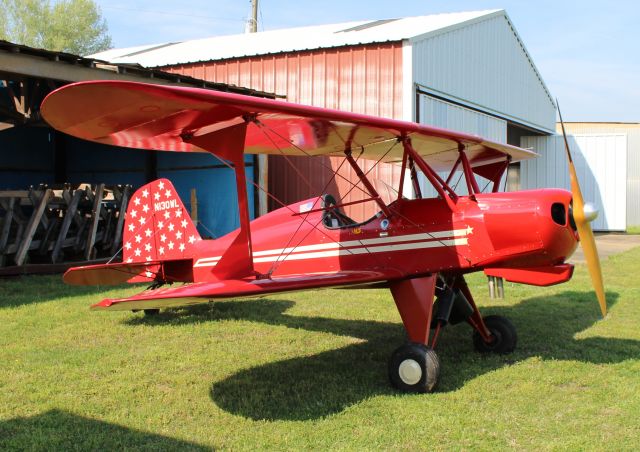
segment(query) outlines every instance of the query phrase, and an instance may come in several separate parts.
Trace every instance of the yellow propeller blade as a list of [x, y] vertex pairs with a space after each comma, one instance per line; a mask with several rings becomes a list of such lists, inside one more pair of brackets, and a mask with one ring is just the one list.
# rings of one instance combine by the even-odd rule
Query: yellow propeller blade
[[584, 202], [580, 188], [574, 164], [572, 158], [561, 114], [559, 105], [556, 98], [556, 102], [558, 108], [568, 162], [572, 194], [573, 198], [573, 216], [584, 253], [594, 289], [601, 309], [602, 317], [606, 316], [607, 308], [600, 262], [593, 233], [589, 221], [585, 218], [584, 207]]

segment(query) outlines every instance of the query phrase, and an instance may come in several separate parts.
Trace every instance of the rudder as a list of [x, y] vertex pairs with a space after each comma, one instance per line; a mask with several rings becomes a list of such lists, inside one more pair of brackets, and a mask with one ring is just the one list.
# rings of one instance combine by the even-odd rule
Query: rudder
[[129, 203], [125, 218], [125, 227], [123, 243], [123, 262], [129, 263], [162, 260], [170, 260], [191, 258], [194, 252], [193, 247], [201, 238], [188, 213], [171, 182], [166, 179], [158, 179], [139, 188], [133, 195]]

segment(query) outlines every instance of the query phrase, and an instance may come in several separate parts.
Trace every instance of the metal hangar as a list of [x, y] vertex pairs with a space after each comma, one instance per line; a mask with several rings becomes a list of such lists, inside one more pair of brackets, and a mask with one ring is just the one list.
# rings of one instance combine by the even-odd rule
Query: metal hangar
[[[453, 13], [385, 20], [364, 21], [278, 30], [132, 48], [111, 50], [93, 56], [116, 63], [134, 63], [178, 74], [275, 93], [293, 102], [431, 124], [456, 130], [478, 134], [500, 141], [519, 145], [521, 135], [551, 135], [555, 129], [555, 106], [550, 93], [505, 10], [486, 11]], [[293, 202], [314, 195], [329, 183], [328, 190], [343, 197], [349, 190], [349, 184], [330, 181], [332, 170], [338, 167], [338, 161], [319, 162], [300, 157], [292, 164], [279, 157], [270, 157], [269, 162], [269, 190], [285, 202]], [[397, 168], [378, 165], [373, 176], [384, 185], [397, 183], [399, 176]], [[348, 213], [355, 218], [369, 217], [375, 207], [359, 204]], [[356, 200], [358, 195], [354, 190], [345, 201]], [[345, 177], [355, 179], [349, 171], [340, 169]], [[306, 181], [301, 180], [299, 174], [305, 174]]]

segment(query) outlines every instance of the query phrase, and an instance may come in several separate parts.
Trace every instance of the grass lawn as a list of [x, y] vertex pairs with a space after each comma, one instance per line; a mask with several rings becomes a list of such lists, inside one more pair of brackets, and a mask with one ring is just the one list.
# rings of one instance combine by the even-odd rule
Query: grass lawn
[[640, 234], [640, 225], [635, 225], [637, 226], [628, 226], [627, 229], [627, 233], [630, 234]]
[[100, 299], [134, 293], [138, 287], [108, 289], [64, 287], [59, 276], [31, 277], [0, 281], [0, 450], [11, 449], [378, 449], [579, 449], [638, 450], [640, 439], [640, 247], [602, 263], [611, 313], [602, 321], [584, 266], [579, 266], [571, 283], [545, 289], [506, 284], [507, 299], [489, 302], [485, 278], [476, 274], [468, 280], [484, 312], [508, 316], [518, 329], [519, 343], [516, 352], [508, 356], [480, 356], [472, 350], [471, 329], [463, 324], [444, 330], [438, 348], [442, 369], [440, 386], [435, 394], [410, 395], [394, 392], [386, 380], [387, 357], [403, 341], [403, 329], [390, 294], [385, 290], [315, 291], [211, 304], [145, 318], [142, 314], [90, 312], [87, 307]]

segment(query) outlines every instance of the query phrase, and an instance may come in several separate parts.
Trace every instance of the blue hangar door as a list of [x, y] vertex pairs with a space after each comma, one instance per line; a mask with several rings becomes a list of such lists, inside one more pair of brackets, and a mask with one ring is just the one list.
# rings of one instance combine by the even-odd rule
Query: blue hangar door
[[[234, 230], [239, 227], [238, 204], [234, 171], [221, 162], [218, 158], [208, 153], [157, 152], [157, 174], [159, 178], [165, 178], [171, 180], [187, 209], [191, 212], [191, 190], [195, 188], [198, 205], [198, 230], [203, 238], [216, 238]], [[247, 182], [248, 199], [251, 218], [255, 218], [255, 186], [251, 183], [254, 179], [254, 155], [245, 155], [245, 163]]]

